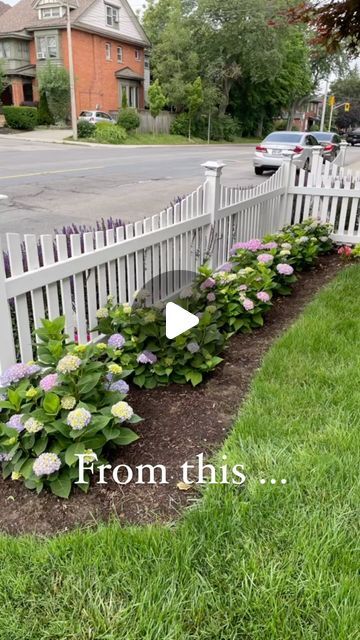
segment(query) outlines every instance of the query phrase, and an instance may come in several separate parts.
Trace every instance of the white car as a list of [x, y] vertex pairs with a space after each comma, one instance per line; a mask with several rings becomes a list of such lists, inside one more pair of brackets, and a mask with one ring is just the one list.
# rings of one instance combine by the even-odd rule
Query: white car
[[102, 122], [107, 122], [111, 124], [116, 124], [115, 120], [114, 120], [109, 113], [97, 110], [91, 111], [83, 111], [80, 113], [79, 120], [86, 120], [92, 124], [96, 124]]
[[256, 146], [254, 159], [253, 162], [256, 175], [260, 175], [267, 170], [276, 170], [281, 166], [285, 159], [283, 151], [294, 151], [293, 162], [297, 167], [307, 170], [311, 170], [313, 146], [319, 147], [319, 143], [311, 133], [303, 132], [281, 131], [271, 133], [264, 139], [262, 143]]

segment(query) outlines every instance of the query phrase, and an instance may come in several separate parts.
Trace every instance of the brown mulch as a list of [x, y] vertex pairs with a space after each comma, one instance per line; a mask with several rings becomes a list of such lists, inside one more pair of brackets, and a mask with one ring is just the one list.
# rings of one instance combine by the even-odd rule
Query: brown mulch
[[233, 336], [225, 353], [224, 361], [205, 383], [194, 389], [188, 386], [174, 385], [149, 391], [134, 389], [131, 393], [129, 401], [137, 413], [146, 419], [135, 427], [141, 438], [131, 446], [120, 449], [112, 461], [113, 467], [117, 464], [128, 464], [133, 468], [142, 464], [163, 464], [167, 469], [168, 485], [137, 485], [133, 482], [125, 486], [119, 486], [108, 476], [108, 484], [101, 486], [94, 484], [87, 495], [76, 489], [68, 501], [59, 499], [45, 491], [37, 497], [19, 482], [0, 479], [0, 530], [11, 534], [28, 533], [51, 535], [69, 530], [79, 525], [90, 525], [115, 516], [125, 523], [145, 523], [174, 520], [184, 507], [196, 499], [196, 493], [180, 491], [176, 486], [180, 479], [180, 467], [184, 462], [194, 460], [199, 453], [210, 455], [224, 440], [238, 409], [247, 393], [252, 377], [261, 364], [263, 357], [276, 338], [289, 327], [316, 293], [335, 276], [342, 266], [338, 256], [333, 254], [322, 258], [318, 265], [311, 271], [301, 274], [291, 297], [278, 299], [266, 318], [265, 326], [250, 334]]

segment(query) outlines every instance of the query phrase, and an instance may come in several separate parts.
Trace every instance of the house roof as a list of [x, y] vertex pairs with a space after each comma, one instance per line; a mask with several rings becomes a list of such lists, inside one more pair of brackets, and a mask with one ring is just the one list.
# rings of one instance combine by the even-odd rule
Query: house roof
[[[38, 29], [53, 27], [66, 27], [66, 17], [49, 20], [47, 19], [45, 24], [44, 20], [39, 19], [37, 10], [33, 8], [34, 0], [21, 0], [1, 15], [0, 10], [0, 34], [12, 33], [26, 30], [31, 31]], [[86, 27], [81, 22], [82, 15], [93, 5], [96, 0], [77, 0], [78, 7], [71, 11], [71, 22], [74, 27], [78, 25], [82, 28]], [[146, 46], [150, 43], [137, 18], [126, 0], [121, 0], [125, 6], [131, 17], [136, 23], [139, 30], [143, 37], [142, 41]], [[126, 39], [121, 36], [118, 39]], [[86, 29], [91, 31], [91, 28]]]
[[5, 3], [0, 0], [0, 16], [10, 9], [10, 7], [9, 5]]

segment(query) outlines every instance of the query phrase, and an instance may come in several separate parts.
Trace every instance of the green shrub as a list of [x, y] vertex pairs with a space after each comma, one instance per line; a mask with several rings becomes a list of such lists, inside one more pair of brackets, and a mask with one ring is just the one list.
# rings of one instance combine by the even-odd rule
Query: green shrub
[[[1, 394], [3, 399], [0, 403], [1, 412], [0, 431], [0, 459], [2, 463], [3, 477], [22, 480], [27, 488], [40, 492], [46, 485], [57, 497], [68, 498], [73, 484], [79, 479], [78, 455], [86, 456], [85, 462], [94, 462], [95, 468], [106, 461], [107, 452], [112, 448], [127, 445], [139, 438], [126, 424], [136, 424], [140, 419], [124, 399], [128, 392], [128, 384], [122, 379], [131, 373], [113, 362], [116, 349], [105, 346], [104, 350], [93, 344], [65, 347], [64, 317], [53, 321], [43, 320], [43, 328], [36, 332], [44, 343], [39, 350], [39, 362], [27, 365], [17, 364], [5, 371], [1, 377]], [[85, 475], [83, 484], [77, 486], [85, 492], [89, 489], [89, 478]]]
[[125, 129], [128, 133], [133, 131], [137, 129], [140, 125], [140, 118], [136, 110], [128, 108], [130, 109], [121, 109], [118, 116], [117, 124]]
[[272, 130], [275, 131], [286, 131], [287, 129], [287, 121], [285, 120], [276, 120], [273, 124]]
[[86, 120], [79, 120], [77, 124], [78, 136], [80, 138], [91, 138], [94, 136], [96, 129], [96, 125]]
[[38, 120], [38, 112], [36, 108], [31, 107], [3, 106], [3, 112], [8, 126], [15, 129], [28, 130], [33, 130], [37, 124]]
[[48, 104], [47, 98], [45, 92], [41, 92], [39, 104], [38, 109], [38, 124], [47, 126], [52, 125], [55, 123], [54, 119], [50, 111]]
[[115, 144], [121, 144], [125, 142], [127, 137], [127, 134], [124, 128], [118, 125], [114, 125], [106, 122], [96, 124], [95, 135], [95, 140], [100, 143]]
[[176, 116], [172, 122], [170, 128], [170, 134], [174, 135], [187, 136], [189, 127], [189, 119], [188, 114], [184, 112]]

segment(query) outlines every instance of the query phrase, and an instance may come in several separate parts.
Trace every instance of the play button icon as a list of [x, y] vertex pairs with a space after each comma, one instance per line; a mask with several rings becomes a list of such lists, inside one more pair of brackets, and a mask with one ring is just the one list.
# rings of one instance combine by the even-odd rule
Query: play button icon
[[175, 303], [169, 302], [166, 306], [166, 337], [171, 340], [191, 329], [198, 325], [199, 321], [198, 317], [190, 313]]

